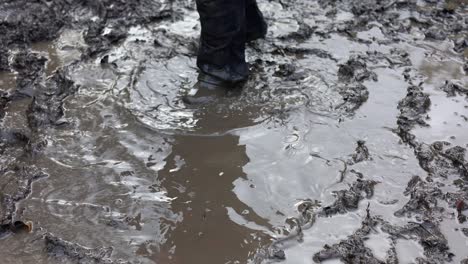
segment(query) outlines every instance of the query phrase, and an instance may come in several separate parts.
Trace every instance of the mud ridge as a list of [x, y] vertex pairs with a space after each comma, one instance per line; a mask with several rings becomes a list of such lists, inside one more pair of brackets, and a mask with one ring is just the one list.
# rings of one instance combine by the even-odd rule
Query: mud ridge
[[71, 260], [75, 263], [84, 264], [100, 263], [109, 264], [124, 264], [129, 263], [122, 260], [115, 260], [109, 259], [113, 251], [113, 247], [88, 248], [81, 245], [64, 240], [50, 233], [44, 234], [44, 239], [46, 246], [46, 250], [49, 255], [60, 260], [66, 259]]
[[365, 198], [369, 199], [373, 196], [374, 192], [374, 186], [378, 183], [371, 180], [365, 180], [357, 179], [348, 190], [341, 190], [333, 193], [337, 197], [334, 203], [330, 205], [323, 207], [321, 211], [319, 212], [319, 216], [331, 216], [337, 214], [343, 214], [351, 210], [357, 210], [359, 202]]
[[407, 94], [405, 98], [399, 102], [398, 109], [400, 110], [400, 114], [397, 121], [398, 127], [397, 133], [404, 142], [409, 144], [414, 147], [418, 144], [413, 134], [409, 132], [417, 125], [427, 125], [425, 119], [427, 118], [426, 114], [430, 108], [431, 102], [428, 94], [424, 93], [422, 88], [419, 86], [413, 86], [408, 87]]
[[[32, 182], [47, 176], [46, 174], [36, 167], [24, 164], [13, 164], [7, 167], [0, 167], [2, 176], [2, 186], [4, 186], [1, 196], [0, 213], [0, 226], [8, 225], [14, 222], [17, 218], [16, 211], [16, 203], [26, 198], [30, 194]], [[4, 229], [0, 231], [0, 237], [2, 233], [8, 231]], [[3, 184], [5, 180], [9, 181], [7, 185]]]

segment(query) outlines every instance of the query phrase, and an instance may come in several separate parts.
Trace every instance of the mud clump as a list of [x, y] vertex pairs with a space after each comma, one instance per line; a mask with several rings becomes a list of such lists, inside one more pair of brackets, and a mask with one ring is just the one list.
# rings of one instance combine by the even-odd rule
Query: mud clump
[[11, 66], [13, 70], [17, 73], [16, 89], [13, 95], [11, 95], [13, 99], [19, 99], [34, 96], [35, 89], [38, 84], [43, 80], [43, 73], [47, 59], [43, 57], [36, 53], [32, 53], [25, 51], [21, 51], [14, 56]]
[[439, 177], [446, 178], [451, 175], [457, 175], [465, 179], [468, 179], [468, 163], [465, 159], [466, 148], [458, 146], [447, 148], [451, 143], [438, 141], [430, 145], [424, 144], [420, 144], [415, 148], [415, 152], [421, 167], [426, 171], [430, 177]]
[[8, 225], [13, 223], [14, 221], [16, 210], [16, 203], [26, 198], [30, 194], [33, 181], [46, 177], [47, 175], [36, 167], [24, 165], [12, 165], [9, 167], [0, 167], [0, 175], [3, 175], [0, 179], [0, 186], [2, 186], [2, 192], [0, 195], [0, 225]]
[[425, 33], [425, 35], [426, 39], [435, 40], [444, 40], [448, 37], [447, 36], [446, 32], [438, 27], [434, 27], [436, 26], [429, 28]]
[[331, 216], [337, 214], [343, 214], [349, 211], [357, 209], [359, 202], [365, 198], [369, 199], [373, 196], [374, 192], [374, 186], [378, 183], [371, 180], [365, 180], [357, 179], [348, 190], [342, 190], [334, 192], [336, 199], [334, 203], [328, 206], [322, 208], [322, 210], [317, 214], [320, 216]]
[[[425, 258], [418, 257], [416, 263], [444, 263], [452, 260], [453, 256], [449, 249], [447, 240], [441, 232], [436, 224], [430, 221], [423, 221], [419, 223], [411, 222], [404, 226], [396, 226], [389, 223], [378, 216], [370, 216], [368, 207], [366, 217], [363, 221], [361, 227], [357, 230], [352, 235], [336, 244], [332, 245], [325, 245], [324, 249], [313, 255], [314, 262], [322, 262], [331, 259], [339, 259], [345, 263], [399, 263], [395, 245], [397, 239], [409, 239], [418, 241], [424, 250]], [[376, 258], [370, 249], [365, 246], [364, 242], [370, 233], [378, 233], [378, 227], [380, 227], [380, 231], [388, 236], [391, 243], [385, 261]]]
[[441, 88], [442, 90], [446, 92], [448, 96], [453, 97], [459, 94], [468, 96], [468, 87], [465, 87], [460, 84], [455, 83], [450, 81], [446, 81], [444, 85]]
[[313, 28], [305, 23], [300, 23], [298, 31], [293, 32], [285, 36], [280, 37], [280, 39], [286, 40], [291, 39], [293, 39], [297, 41], [303, 41], [311, 37], [314, 32], [314, 28]]
[[319, 201], [313, 201], [308, 199], [299, 203], [297, 206], [298, 215], [294, 217], [289, 217], [286, 221], [289, 227], [285, 230], [285, 233], [289, 234], [276, 240], [272, 243], [263, 255], [266, 255], [261, 259], [265, 258], [278, 261], [285, 260], [286, 258], [285, 252], [281, 248], [281, 246], [291, 240], [302, 241], [303, 237], [303, 231], [307, 229], [312, 227], [315, 222], [317, 216], [317, 212], [321, 210], [321, 205]]
[[456, 39], [454, 42], [454, 51], [462, 54], [466, 58], [468, 55], [468, 38], [466, 37], [464, 38], [463, 37]]
[[428, 94], [424, 93], [422, 87], [413, 85], [407, 88], [407, 94], [405, 98], [399, 102], [398, 107], [400, 111], [400, 115], [398, 117], [397, 124], [398, 126], [397, 133], [404, 142], [414, 146], [416, 144], [414, 136], [409, 132], [417, 125], [427, 126], [426, 120], [426, 115], [431, 105], [431, 101]]
[[115, 261], [110, 258], [114, 249], [111, 247], [91, 248], [87, 248], [76, 243], [69, 242], [57, 237], [50, 233], [46, 233], [44, 236], [46, 246], [46, 250], [49, 255], [58, 259], [66, 259], [71, 260], [75, 263], [84, 264], [100, 263], [111, 264], [122, 264], [129, 263], [122, 260], [117, 260]]
[[356, 84], [352, 84], [341, 87], [339, 91], [340, 94], [343, 98], [344, 102], [340, 107], [344, 105], [346, 106], [346, 110], [352, 113], [356, 110], [368, 100], [369, 96], [369, 92], [368, 89], [362, 84], [358, 83]]
[[29, 122], [29, 128], [34, 129], [47, 125], [60, 125], [59, 119], [63, 116], [63, 111], [62, 107], [64, 99], [75, 92], [78, 88], [67, 78], [65, 70], [59, 70], [54, 73], [52, 77], [45, 80], [44, 71], [45, 63], [47, 59], [35, 53], [21, 52], [15, 56], [11, 65], [18, 75], [16, 83], [17, 86], [12, 95], [6, 95], [7, 101], [13, 101], [25, 98], [32, 98], [29, 109], [26, 114]]
[[364, 140], [358, 140], [357, 142], [357, 146], [355, 150], [355, 153], [352, 154], [350, 159], [347, 161], [348, 165], [352, 165], [366, 160], [372, 160], [372, 158], [366, 145]]
[[370, 80], [377, 81], [377, 76], [373, 71], [368, 70], [367, 66], [363, 57], [359, 56], [353, 56], [344, 64], [340, 65], [338, 72], [338, 77], [340, 81], [349, 83], [354, 81], [358, 82], [362, 82], [365, 80]]
[[407, 236], [408, 239], [414, 239], [418, 241], [420, 245], [422, 245], [424, 249], [424, 255], [428, 258], [426, 259], [417, 258], [417, 262], [425, 263], [425, 261], [431, 261], [428, 263], [441, 263], [450, 262], [454, 255], [449, 251], [448, 242], [440, 230], [437, 224], [428, 220], [418, 223], [412, 222], [402, 227], [396, 227], [386, 223], [381, 229], [385, 232], [396, 238], [396, 237]]
[[[459, 222], [459, 223], [463, 224], [462, 223], [466, 222], [467, 218], [466, 215], [462, 214], [464, 213], [462, 212], [468, 208], [463, 200], [458, 200], [455, 204], [455, 205], [457, 212], [457, 218]], [[468, 197], [464, 197], [466, 201], [466, 199]]]
[[0, 46], [22, 45], [33, 42], [38, 41], [50, 40], [56, 37], [58, 32], [64, 24], [64, 20], [63, 19], [65, 15], [62, 11], [68, 11], [61, 8], [63, 8], [59, 1], [42, 2], [40, 1], [27, 1], [23, 0], [17, 1], [7, 0], [0, 3], [0, 10], [5, 10], [4, 17], [0, 17], [0, 35], [2, 35], [0, 42]]
[[429, 183], [425, 182], [418, 176], [414, 176], [409, 182], [407, 187], [404, 193], [406, 195], [410, 195], [410, 199], [404, 206], [404, 207], [395, 212], [394, 215], [399, 217], [404, 216], [411, 217], [416, 214], [416, 216], [422, 215], [427, 218], [432, 218], [436, 214], [440, 215], [444, 210], [443, 208], [438, 206], [438, 199], [442, 198], [442, 193], [440, 189], [436, 186], [434, 186]]
[[9, 69], [8, 64], [9, 64], [8, 60], [9, 54], [8, 50], [3, 47], [0, 46], [0, 72], [3, 71], [8, 71]]
[[344, 103], [337, 108], [344, 107], [348, 111], [353, 112], [357, 109], [367, 101], [369, 97], [369, 92], [367, 88], [363, 83], [364, 81], [369, 80], [377, 81], [377, 76], [373, 71], [368, 70], [367, 66], [363, 57], [359, 56], [353, 56], [344, 64], [340, 65], [338, 72], [338, 79], [340, 83], [339, 88], [339, 92], [343, 99]]
[[7, 104], [10, 100], [10, 99], [7, 93], [2, 91], [0, 91], [0, 121], [2, 120], [5, 115], [5, 108]]
[[[30, 138], [21, 131], [13, 130], [2, 129], [1, 131], [0, 129], [0, 154], [3, 155], [7, 154], [6, 152], [11, 155], [13, 153], [17, 155], [12, 155], [16, 157], [22, 156], [23, 152], [22, 148], [25, 148], [28, 144], [30, 140]], [[15, 147], [17, 150], [18, 146], [20, 149], [19, 153], [15, 153]]]
[[[351, 10], [355, 15], [359, 16], [365, 14], [369, 14], [374, 15], [377, 13], [382, 13], [393, 7], [393, 6], [397, 4], [397, 3], [396, 1], [381, 1], [371, 0], [367, 0], [365, 1], [351, 1], [351, 6], [352, 4]], [[407, 5], [406, 3], [402, 2], [398, 2], [398, 3], [399, 4]]]
[[363, 263], [382, 264], [386, 262], [380, 260], [375, 257], [371, 249], [367, 248], [364, 243], [365, 239], [380, 222], [380, 219], [370, 216], [368, 210], [368, 214], [362, 223], [361, 227], [357, 230], [352, 235], [336, 244], [330, 246], [327, 243], [322, 250], [313, 255], [313, 260], [318, 263], [332, 259], [339, 259], [345, 263]]
[[33, 227], [33, 223], [29, 221], [25, 222], [21, 221], [14, 221], [13, 223], [2, 225], [0, 225], [0, 237], [3, 237], [1, 236], [10, 232], [13, 233], [21, 233], [26, 232], [30, 233], [31, 232]]
[[468, 228], [462, 228], [462, 231], [464, 235], [468, 237]]
[[27, 113], [29, 125], [32, 129], [36, 129], [40, 127], [51, 125], [61, 125], [65, 121], [60, 121], [64, 114], [63, 109], [63, 102], [66, 97], [73, 94], [77, 88], [72, 81], [67, 78], [65, 71], [57, 71], [52, 77], [48, 79], [44, 85], [40, 85], [40, 92], [37, 93], [33, 100]]
[[95, 25], [90, 26], [84, 35], [84, 41], [89, 45], [85, 55], [92, 57], [98, 54], [109, 50], [112, 44], [116, 44], [120, 41], [126, 38], [127, 34], [124, 27], [115, 28], [111, 29], [107, 34], [103, 34], [106, 25], [95, 24]]

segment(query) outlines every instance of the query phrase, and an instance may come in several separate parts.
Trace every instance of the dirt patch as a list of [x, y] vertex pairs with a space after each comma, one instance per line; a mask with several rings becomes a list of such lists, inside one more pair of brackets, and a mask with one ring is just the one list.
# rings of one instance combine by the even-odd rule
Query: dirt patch
[[[33, 182], [48, 175], [45, 150], [49, 147], [50, 131], [62, 136], [60, 144], [73, 143], [74, 135], [82, 133], [78, 141], [89, 147], [72, 146], [73, 155], [85, 157], [87, 164], [69, 162], [80, 169], [103, 166], [100, 177], [113, 184], [109, 189], [130, 185], [132, 196], [144, 189], [134, 204], [125, 204], [129, 209], [149, 199], [156, 205], [171, 199], [159, 198], [165, 191], [160, 182], [173, 187], [171, 175], [185, 166], [180, 156], [176, 168], [169, 168], [165, 179], [154, 177], [168, 160], [156, 159], [167, 145], [176, 146], [172, 134], [194, 132], [181, 125], [196, 123], [196, 114], [203, 116], [200, 130], [220, 137], [233, 122], [235, 128], [262, 123], [266, 128], [259, 135], [287, 126], [289, 121], [309, 115], [314, 117], [291, 129], [298, 132], [287, 138], [287, 149], [293, 156], [304, 151], [309, 131], [299, 134], [301, 128], [321, 124], [325, 127], [344, 127], [366, 115], [360, 111], [373, 97], [394, 95], [385, 89], [401, 89], [385, 82], [394, 80], [385, 74], [399, 75], [407, 90], [394, 107], [396, 122], [393, 131], [411, 150], [425, 174], [406, 176], [400, 193], [410, 200], [392, 213], [405, 223], [401, 226], [391, 225], [380, 216], [372, 216], [370, 207], [360, 227], [349, 237], [313, 253], [313, 260], [319, 262], [335, 258], [347, 263], [398, 263], [397, 239], [417, 241], [424, 250], [424, 256], [416, 260], [421, 263], [445, 263], [454, 257], [441, 228], [445, 219], [457, 218], [459, 224], [466, 222], [468, 174], [465, 146], [444, 141], [424, 142], [417, 138], [413, 129], [428, 126], [432, 102], [429, 87], [412, 61], [432, 55], [426, 44], [448, 44], [450, 51], [442, 56], [464, 58], [468, 49], [466, 6], [464, 1], [387, 1], [365, 0], [263, 2], [272, 33], [264, 40], [250, 44], [248, 54], [252, 74], [244, 90], [234, 93], [193, 115], [178, 99], [179, 90], [188, 88], [194, 71], [190, 63], [196, 56], [198, 23], [193, 2], [140, 0], [136, 1], [16, 1], [6, 0], [0, 6], [0, 70], [14, 74], [16, 86], [0, 92], [0, 119], [19, 120], [13, 128], [11, 123], [0, 123], [0, 189], [0, 237], [12, 235], [9, 228], [16, 221], [24, 221], [16, 205], [31, 193]], [[335, 159], [320, 159], [330, 171], [332, 160], [345, 167], [335, 172], [341, 175], [333, 200], [327, 206], [313, 199], [301, 199], [295, 216], [286, 219], [287, 226], [273, 243], [259, 250], [258, 260], [288, 260], [286, 244], [291, 241], [302, 242], [306, 230], [313, 228], [317, 217], [335, 217], [360, 210], [364, 200], [372, 200], [378, 181], [363, 171], [383, 158], [373, 151], [371, 155], [365, 141], [358, 140], [366, 131], [349, 141], [350, 148]], [[123, 263], [112, 259], [113, 249], [107, 245], [92, 249], [61, 238], [61, 233], [44, 235], [46, 252], [57, 259], [65, 258], [78, 263]], [[31, 43], [55, 40], [67, 30], [73, 30], [83, 41], [83, 46], [63, 45], [62, 50], [76, 50], [80, 56], [50, 74], [46, 73], [46, 65], [53, 59], [44, 52], [31, 51]], [[247, 226], [262, 230], [279, 221], [277, 215], [268, 220], [252, 213], [252, 209], [231, 197], [232, 204], [244, 209], [239, 213], [229, 207], [229, 220], [235, 219], [232, 230]], [[212, 212], [208, 203], [190, 204], [198, 194], [192, 185], [184, 186], [193, 179], [187, 176], [187, 182], [176, 183], [178, 197], [187, 197], [187, 203], [179, 204], [190, 217], [199, 214], [204, 218]], [[174, 254], [172, 247], [160, 254], [159, 242], [146, 240], [135, 252], [146, 258], [166, 263], [162, 256]], [[371, 234], [387, 235], [391, 246], [384, 260], [378, 257], [364, 243]], [[158, 223], [171, 222], [161, 233], [161, 237], [177, 228], [182, 214], [174, 217], [167, 208], [158, 208]], [[435, 86], [446, 92], [447, 96], [468, 95], [465, 84], [448, 80]], [[140, 216], [137, 221], [101, 221], [130, 233], [135, 225], [143, 231], [145, 218]], [[152, 138], [164, 134], [161, 146], [135, 147], [147, 127]], [[141, 168], [133, 171], [126, 167], [132, 158], [151, 151]], [[242, 143], [237, 140], [212, 156], [231, 155]], [[59, 206], [78, 208], [86, 207], [83, 201], [54, 200]], [[232, 181], [226, 181], [224, 192], [232, 191], [233, 181], [244, 177], [240, 168]], [[145, 169], [152, 169], [150, 188], [141, 182]], [[115, 116], [126, 118], [116, 132], [109, 128], [115, 121]], [[218, 145], [206, 150], [206, 168], [212, 168], [210, 154]], [[88, 123], [94, 124], [91, 130], [81, 131], [70, 129]], [[66, 105], [77, 118], [76, 124], [66, 118]], [[16, 112], [10, 106], [26, 104], [24, 113]], [[92, 98], [87, 102], [73, 101], [78, 94]], [[61, 146], [54, 145], [52, 155], [62, 155]], [[135, 123], [144, 123], [145, 129], [131, 130]], [[85, 110], [98, 102], [102, 104], [91, 113]], [[216, 187], [213, 179], [209, 184], [200, 180], [200, 186]], [[115, 207], [123, 206], [122, 198], [115, 198]], [[223, 177], [224, 171], [208, 171], [218, 177]], [[131, 155], [122, 151], [123, 147], [134, 148]], [[124, 156], [124, 161], [116, 161], [116, 152]], [[189, 168], [190, 177], [201, 169]], [[280, 192], [297, 194], [298, 188]], [[46, 197], [41, 197], [41, 203], [53, 203]], [[64, 208], [53, 208], [61, 213], [70, 213]], [[155, 128], [154, 123], [165, 125], [163, 129]], [[182, 237], [193, 235], [179, 230]], [[93, 131], [100, 139], [88, 137]], [[101, 137], [115, 132], [114, 138]], [[191, 213], [197, 206], [204, 211]], [[353, 180], [346, 178], [352, 173], [357, 177]], [[203, 239], [202, 231], [193, 237]], [[290, 206], [292, 201], [275, 201], [286, 204]], [[381, 104], [387, 103], [387, 98], [381, 98]], [[121, 139], [133, 133], [130, 140]], [[264, 174], [268, 175], [273, 172], [267, 168]], [[332, 48], [336, 41], [342, 46]], [[181, 126], [172, 129], [173, 122]], [[259, 186], [270, 191], [271, 186]], [[116, 219], [131, 219], [120, 215]], [[120, 170], [115, 177], [113, 169]], [[101, 191], [103, 185], [95, 185]]]

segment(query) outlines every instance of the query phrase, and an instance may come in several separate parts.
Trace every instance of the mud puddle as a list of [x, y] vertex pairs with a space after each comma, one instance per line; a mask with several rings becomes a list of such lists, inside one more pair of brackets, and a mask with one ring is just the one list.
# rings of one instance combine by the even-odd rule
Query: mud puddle
[[[249, 46], [247, 56], [251, 64], [251, 78], [242, 90], [223, 93], [215, 103], [197, 107], [186, 106], [180, 98], [197, 81], [195, 64], [199, 26], [194, 3], [190, 1], [139, 1], [134, 3], [103, 1], [67, 4], [57, 1], [35, 3], [7, 1], [0, 5], [0, 30], [4, 35], [0, 42], [0, 148], [1, 158], [0, 257], [7, 263], [282, 263], [457, 263], [468, 257], [465, 251], [468, 165], [465, 157], [468, 96], [466, 70], [466, 3], [455, 1], [259, 1], [270, 27], [268, 37]], [[34, 222], [32, 233], [17, 232], [11, 225], [17, 220]], [[36, 21], [29, 13], [33, 9], [46, 19]], [[26, 18], [23, 22], [11, 16], [12, 11]]]

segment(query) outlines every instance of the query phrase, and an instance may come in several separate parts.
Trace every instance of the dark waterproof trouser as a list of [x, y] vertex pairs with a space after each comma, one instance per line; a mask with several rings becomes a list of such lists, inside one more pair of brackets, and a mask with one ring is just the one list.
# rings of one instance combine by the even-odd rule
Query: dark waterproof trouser
[[224, 81], [233, 82], [241, 81], [246, 79], [248, 74], [248, 67], [245, 60], [245, 42], [263, 37], [266, 33], [267, 27], [262, 15], [257, 5], [256, 0], [196, 0], [198, 10], [201, 22], [201, 34], [200, 45], [197, 62], [197, 65], [202, 73], [212, 76]]

